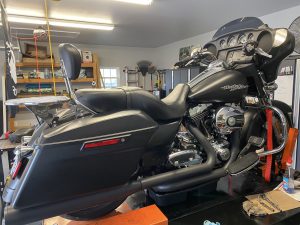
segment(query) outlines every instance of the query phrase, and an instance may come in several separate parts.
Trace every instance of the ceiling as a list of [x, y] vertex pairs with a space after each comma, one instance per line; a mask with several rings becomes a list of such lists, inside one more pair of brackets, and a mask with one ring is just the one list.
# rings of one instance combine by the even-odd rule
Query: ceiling
[[[123, 3], [112, 0], [64, 0], [58, 1], [48, 0], [50, 17], [64, 16], [68, 18], [72, 16], [89, 17], [102, 18], [115, 24], [115, 29], [112, 31], [104, 31], [55, 28], [55, 30], [60, 30], [79, 31], [80, 35], [76, 39], [68, 40], [68, 38], [54, 38], [54, 42], [69, 41], [76, 43], [138, 47], [157, 47], [210, 31], [214, 30], [230, 20], [245, 16], [260, 16], [295, 6], [300, 4], [299, 0], [204, 0], [153, 0], [152, 5], [146, 6]], [[31, 15], [44, 15], [44, 0], [6, 0], [6, 6], [9, 8], [23, 9], [24, 12], [28, 11], [32, 11]], [[24, 27], [24, 24], [13, 24], [10, 26], [19, 26]]]

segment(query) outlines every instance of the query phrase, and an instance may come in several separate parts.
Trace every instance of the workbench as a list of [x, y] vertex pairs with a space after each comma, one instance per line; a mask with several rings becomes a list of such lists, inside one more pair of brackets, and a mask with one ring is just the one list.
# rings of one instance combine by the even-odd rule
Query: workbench
[[[171, 206], [160, 208], [169, 220], [169, 225], [202, 225], [205, 220], [208, 220], [212, 222], [218, 222], [222, 225], [300, 225], [300, 208], [262, 217], [250, 217], [243, 211], [242, 203], [247, 200], [245, 196], [254, 193], [261, 193], [269, 191], [276, 187], [278, 182], [269, 184], [264, 182], [260, 177], [252, 177], [252, 182], [256, 179], [256, 190], [250, 193], [247, 191], [243, 193], [235, 194], [233, 196], [226, 193], [222, 193], [217, 191], [213, 191], [209, 193], [196, 192], [190, 196], [189, 201]], [[237, 180], [234, 182], [238, 182], [238, 178]]]

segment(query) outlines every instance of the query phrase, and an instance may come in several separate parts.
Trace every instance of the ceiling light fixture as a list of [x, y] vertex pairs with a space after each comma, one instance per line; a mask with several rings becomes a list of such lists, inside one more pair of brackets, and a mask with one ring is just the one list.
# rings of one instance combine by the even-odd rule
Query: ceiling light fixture
[[117, 1], [122, 2], [135, 4], [146, 5], [150, 5], [152, 4], [152, 0], [114, 0]]
[[[49, 24], [52, 26], [64, 27], [77, 28], [87, 29], [102, 30], [113, 30], [115, 25], [111, 24], [99, 23], [92, 22], [74, 21], [69, 20], [53, 19], [49, 19]], [[7, 16], [9, 22], [17, 23], [30, 24], [42, 25], [46, 25], [46, 21], [44, 18], [38, 17], [21, 16], [17, 15], [8, 15], [8, 18]]]
[[64, 13], [65, 14], [60, 13], [53, 11], [55, 12], [51, 12], [51, 19], [56, 20], [56, 19], [59, 20], [74, 21], [78, 21], [92, 23], [109, 24], [113, 24], [112, 20], [108, 18], [102, 18], [86, 17], [74, 15], [72, 15]]
[[114, 26], [110, 24], [105, 24], [89, 23], [85, 22], [69, 21], [68, 21], [50, 20], [49, 23], [50, 25], [55, 26], [63, 27], [78, 28], [86, 29], [103, 30], [113, 30], [114, 28]]
[[31, 24], [42, 25], [46, 25], [46, 21], [42, 18], [36, 17], [32, 17], [12, 15], [8, 15], [7, 18], [9, 22], [18, 23]]
[[36, 10], [20, 8], [15, 8], [7, 7], [6, 10], [7, 14], [10, 15], [26, 16], [35, 17], [44, 17], [44, 12], [40, 10], [36, 9]]

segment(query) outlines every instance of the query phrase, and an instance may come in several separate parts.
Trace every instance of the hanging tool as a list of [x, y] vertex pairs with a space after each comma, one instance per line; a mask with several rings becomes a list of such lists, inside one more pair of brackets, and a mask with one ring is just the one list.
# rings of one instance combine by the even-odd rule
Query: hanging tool
[[49, 24], [48, 11], [47, 0], [44, 0], [45, 14], [47, 27], [48, 37], [49, 48], [50, 52], [51, 64], [52, 77], [53, 83], [53, 88], [54, 94], [56, 97], [56, 84], [54, 68], [54, 63], [52, 47], [51, 37], [51, 33]]

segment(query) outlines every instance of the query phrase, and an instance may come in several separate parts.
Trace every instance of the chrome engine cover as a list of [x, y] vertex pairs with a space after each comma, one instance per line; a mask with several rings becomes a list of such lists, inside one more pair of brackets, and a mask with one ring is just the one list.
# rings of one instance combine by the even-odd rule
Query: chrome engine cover
[[231, 134], [234, 130], [242, 128], [244, 124], [244, 112], [241, 110], [237, 108], [229, 106], [225, 106], [218, 109], [215, 116], [215, 129], [216, 127], [218, 133], [225, 135]]
[[231, 153], [229, 149], [229, 142], [223, 139], [218, 141], [212, 140], [211, 143], [212, 146], [215, 150], [217, 157], [217, 159], [221, 161], [221, 162], [225, 162], [230, 159]]
[[197, 164], [202, 163], [203, 159], [200, 155], [196, 145], [197, 142], [192, 135], [187, 132], [180, 132], [176, 135], [176, 140], [177, 138], [178, 142], [177, 146], [173, 146], [172, 152], [169, 155], [168, 160], [170, 164], [178, 168], [186, 167]]

